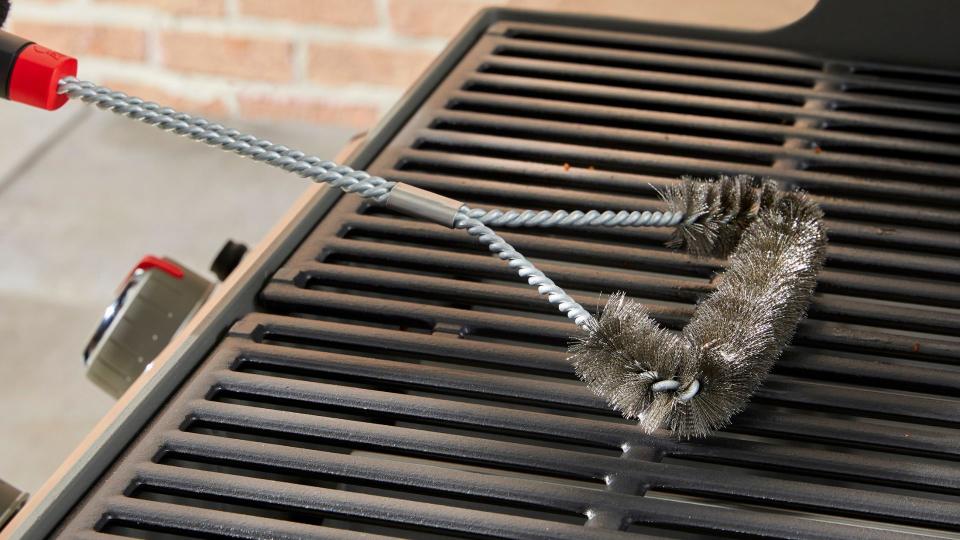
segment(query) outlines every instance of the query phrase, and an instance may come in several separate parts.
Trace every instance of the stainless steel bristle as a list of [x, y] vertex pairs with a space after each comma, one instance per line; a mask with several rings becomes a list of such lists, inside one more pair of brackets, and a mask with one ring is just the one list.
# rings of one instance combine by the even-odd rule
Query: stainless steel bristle
[[675, 242], [698, 255], [717, 255], [732, 251], [716, 290], [698, 306], [688, 325], [679, 333], [663, 329], [651, 318], [643, 306], [619, 293], [611, 296], [593, 331], [572, 345], [570, 359], [582, 380], [626, 417], [635, 418], [646, 432], [666, 427], [680, 438], [700, 437], [729, 424], [733, 415], [741, 411], [792, 337], [809, 304], [825, 254], [826, 241], [820, 209], [801, 192], [778, 192], [773, 182], [757, 182], [747, 177], [726, 178], [708, 182], [689, 181], [664, 196], [688, 215], [677, 228]]
[[673, 238], [667, 243], [671, 247], [685, 249], [694, 255], [726, 257], [738, 243], [741, 235], [756, 218], [762, 207], [770, 205], [777, 186], [770, 180], [763, 181], [749, 176], [742, 175], [737, 177], [724, 176], [709, 180], [695, 180], [687, 178], [681, 183], [666, 189], [662, 194], [672, 212], [682, 212], [686, 218], [675, 228]]

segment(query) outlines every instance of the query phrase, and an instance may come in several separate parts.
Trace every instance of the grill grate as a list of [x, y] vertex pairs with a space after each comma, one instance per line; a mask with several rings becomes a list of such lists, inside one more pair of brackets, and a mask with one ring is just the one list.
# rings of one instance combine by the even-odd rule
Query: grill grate
[[[811, 313], [768, 381], [733, 427], [706, 440], [683, 443], [647, 436], [603, 406], [573, 375], [563, 352], [572, 326], [464, 235], [343, 198], [260, 293], [262, 309], [243, 318], [61, 528], [63, 536], [103, 537], [287, 538], [470, 537], [553, 539], [669, 537], [896, 538], [907, 536], [957, 537], [960, 530], [960, 401], [959, 336], [960, 218], [960, 75], [833, 61], [758, 47], [503, 21], [490, 27], [369, 169], [480, 206], [642, 208], [657, 205], [655, 192], [685, 174], [752, 173], [808, 190], [826, 210], [832, 244]], [[621, 289], [647, 303], [660, 322], [681, 327], [723, 262], [695, 259], [663, 248], [664, 232], [649, 230], [530, 230], [502, 234], [586, 306], [597, 305], [599, 294]]]

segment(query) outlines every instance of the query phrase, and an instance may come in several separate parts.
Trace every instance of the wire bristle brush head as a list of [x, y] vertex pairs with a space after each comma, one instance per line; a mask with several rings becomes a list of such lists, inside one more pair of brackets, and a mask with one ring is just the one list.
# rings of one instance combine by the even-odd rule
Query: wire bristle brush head
[[729, 424], [732, 416], [741, 411], [768, 373], [804, 315], [816, 285], [816, 276], [824, 260], [826, 237], [821, 224], [822, 212], [802, 192], [777, 192], [772, 183], [756, 183], [746, 178], [725, 178], [715, 182], [693, 182], [667, 196], [678, 196], [687, 205], [705, 209], [689, 223], [679, 225], [678, 236], [691, 251], [715, 253], [735, 237], [733, 253], [715, 291], [698, 306], [690, 322], [679, 334], [659, 327], [643, 306], [620, 293], [612, 295], [591, 333], [571, 346], [571, 360], [578, 374], [590, 388], [626, 417], [636, 419], [647, 433], [665, 427], [681, 438], [698, 437]]
[[685, 250], [697, 256], [727, 256], [738, 243], [741, 235], [756, 218], [761, 209], [770, 205], [776, 192], [776, 186], [771, 180], [761, 181], [749, 176], [742, 175], [736, 177], [722, 176], [715, 180], [693, 180], [685, 177], [682, 183], [666, 188], [661, 194], [672, 212], [683, 212], [685, 218], [676, 228], [668, 246]]

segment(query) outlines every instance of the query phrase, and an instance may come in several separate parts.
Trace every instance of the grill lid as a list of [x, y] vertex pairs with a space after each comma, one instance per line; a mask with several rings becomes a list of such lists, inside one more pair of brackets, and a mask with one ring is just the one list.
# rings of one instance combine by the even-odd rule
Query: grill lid
[[[470, 537], [553, 539], [668, 537], [899, 538], [905, 535], [955, 537], [960, 525], [959, 335], [960, 219], [960, 75], [862, 64], [726, 43], [584, 29], [586, 25], [501, 22], [490, 27], [368, 169], [479, 206], [645, 209], [658, 204], [655, 191], [688, 174], [751, 173], [808, 190], [827, 212], [831, 246], [810, 315], [768, 381], [732, 427], [705, 440], [681, 442], [646, 435], [608, 409], [575, 379], [564, 354], [571, 326], [464, 235], [343, 198], [264, 287], [259, 310], [242, 318], [58, 531], [64, 537], [134, 537], [273, 538]], [[662, 248], [666, 233], [654, 230], [513, 230], [502, 235], [588, 307], [602, 303], [598, 294], [621, 290], [645, 302], [663, 324], [681, 328], [723, 261], [699, 260]]]

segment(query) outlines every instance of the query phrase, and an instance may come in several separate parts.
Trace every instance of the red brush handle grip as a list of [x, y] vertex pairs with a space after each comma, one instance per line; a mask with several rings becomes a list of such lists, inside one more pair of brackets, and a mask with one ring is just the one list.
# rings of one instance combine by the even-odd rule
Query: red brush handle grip
[[0, 30], [0, 97], [48, 110], [58, 109], [68, 100], [67, 96], [58, 94], [57, 90], [60, 79], [77, 74], [77, 60], [73, 58]]

